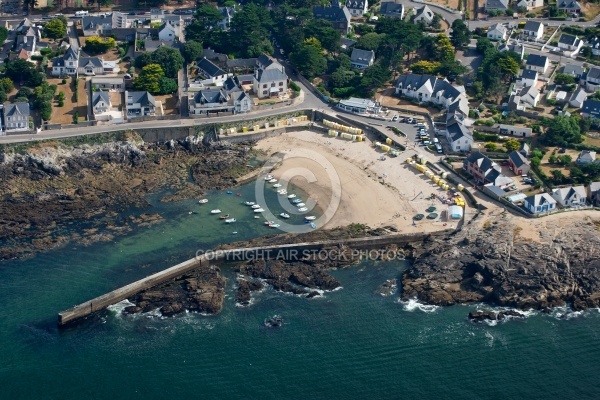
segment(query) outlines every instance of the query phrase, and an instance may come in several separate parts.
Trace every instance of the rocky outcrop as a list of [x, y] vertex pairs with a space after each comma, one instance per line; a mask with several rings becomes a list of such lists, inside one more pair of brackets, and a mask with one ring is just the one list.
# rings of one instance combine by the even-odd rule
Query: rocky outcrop
[[[70, 146], [55, 142], [43, 142], [29, 145], [24, 151], [20, 145], [18, 151], [9, 147], [0, 149], [0, 241], [0, 259], [19, 257], [74, 241], [85, 244], [100, 240], [110, 240], [116, 235], [160, 221], [160, 217], [146, 217], [148, 206], [146, 195], [166, 188], [170, 193], [161, 200], [174, 201], [202, 196], [206, 189], [216, 189], [232, 185], [237, 177], [249, 172], [250, 147], [246, 145], [233, 145], [217, 143], [206, 146], [196, 137], [162, 143], [144, 143], [135, 133], [128, 133], [111, 142]], [[198, 171], [192, 175], [198, 180], [190, 183], [190, 169]], [[132, 217], [122, 217], [123, 210], [131, 211]], [[80, 229], [70, 229], [75, 222]]]
[[236, 297], [235, 298], [237, 304], [245, 306], [249, 305], [251, 301], [251, 292], [258, 291], [264, 288], [264, 285], [259, 281], [254, 281], [248, 280], [244, 278], [238, 278], [237, 281]]
[[516, 311], [512, 310], [505, 310], [507, 311], [495, 312], [490, 312], [480, 311], [470, 312], [468, 315], [468, 319], [474, 322], [495, 321], [500, 321], [505, 319], [508, 317], [524, 318], [525, 315]]
[[216, 314], [221, 311], [225, 294], [226, 279], [220, 273], [219, 269], [214, 267], [201, 267], [187, 274], [144, 291], [129, 299], [136, 305], [125, 308], [125, 312], [131, 313], [150, 312], [158, 308], [163, 316], [171, 316], [188, 310], [208, 314]]
[[483, 302], [522, 309], [542, 309], [569, 304], [576, 310], [600, 306], [600, 239], [597, 227], [589, 222], [579, 221], [564, 229], [557, 229], [546, 243], [523, 240], [515, 234], [515, 227], [508, 221], [501, 220], [486, 229], [467, 228], [446, 239], [432, 238], [414, 249], [414, 262], [412, 267], [402, 275], [402, 299], [417, 298], [422, 301], [437, 305], [450, 305], [461, 303]]
[[397, 280], [395, 279], [390, 279], [385, 282], [377, 289], [377, 293], [385, 297], [390, 296], [396, 293], [397, 289]]
[[339, 282], [321, 268], [302, 262], [296, 262], [288, 264], [282, 260], [269, 260], [257, 259], [236, 267], [238, 272], [254, 278], [260, 278], [273, 287], [274, 290], [313, 297], [315, 296], [312, 289], [329, 290], [333, 290], [341, 286]]

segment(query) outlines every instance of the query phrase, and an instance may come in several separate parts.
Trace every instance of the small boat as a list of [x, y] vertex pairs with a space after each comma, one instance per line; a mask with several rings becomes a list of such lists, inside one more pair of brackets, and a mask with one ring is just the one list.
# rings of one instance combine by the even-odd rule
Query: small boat
[[307, 212], [308, 210], [308, 208], [304, 207], [300, 208], [297, 210], [300, 212]]
[[287, 196], [289, 199], [292, 199], [296, 197], [296, 195], [295, 194], [291, 194]]
[[273, 179], [273, 176], [272, 175], [268, 175], [264, 177], [265, 182], [266, 181], [271, 181], [269, 180]]
[[300, 199], [295, 199], [291, 201], [293, 202], [291, 203], [298, 204], [296, 203], [300, 203], [303, 201]]
[[265, 225], [269, 226], [273, 224], [275, 224], [275, 222], [273, 221], [265, 221], [264, 224]]
[[231, 191], [227, 191], [226, 194], [230, 195], [230, 194], [234, 193]]
[[296, 206], [300, 208], [305, 206], [305, 203], [300, 203], [296, 204]]
[[262, 217], [258, 216], [254, 216], [255, 219], [259, 219]]
[[189, 211], [188, 214], [191, 215], [194, 213], [191, 211]]
[[215, 210], [211, 210], [211, 214], [217, 214], [221, 213], [221, 210], [219, 209], [213, 209]]
[[218, 218], [222, 219], [226, 219], [229, 218], [230, 215], [228, 214], [224, 214], [226, 215], [222, 215]]
[[304, 218], [306, 219], [304, 220], [311, 221], [316, 219], [316, 216], [305, 216]]
[[277, 183], [273, 185], [274, 188], [278, 188], [282, 186], [282, 184]]
[[235, 231], [231, 233], [234, 234], [234, 235], [239, 233], [236, 231]]
[[261, 208], [261, 206], [257, 204], [253, 204], [252, 206], [251, 204], [251, 208], [255, 209], [260, 208]]
[[285, 219], [291, 218], [290, 217], [290, 215], [285, 213], [281, 213], [280, 216], [281, 217]]
[[236, 219], [234, 218], [229, 218], [224, 221], [227, 223], [232, 223], [236, 222]]
[[311, 228], [316, 229], [317, 227], [315, 223], [312, 223], [310, 224]]
[[236, 196], [240, 197], [243, 195], [241, 193], [237, 193]]
[[278, 193], [281, 195], [287, 195], [287, 190], [284, 189], [284, 190], [279, 191]]
[[280, 224], [272, 224], [270, 225], [268, 226], [272, 228], [277, 228], [281, 226]]
[[247, 201], [242, 204], [244, 204], [250, 206], [256, 205], [255, 204], [255, 202]]
[[200, 201], [199, 199], [199, 204], [204, 204], [208, 202], [208, 199], [201, 199]]
[[278, 180], [274, 178], [272, 179], [271, 179], [267, 182], [272, 183], [276, 183]]
[[256, 208], [258, 209], [254, 209], [254, 211], [255, 213], [264, 212], [265, 210], [261, 208]]

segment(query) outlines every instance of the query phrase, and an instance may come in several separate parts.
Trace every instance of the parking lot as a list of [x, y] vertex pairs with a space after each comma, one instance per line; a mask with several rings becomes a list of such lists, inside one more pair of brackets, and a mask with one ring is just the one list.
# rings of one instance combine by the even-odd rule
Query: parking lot
[[[420, 129], [417, 125], [417, 123], [425, 124], [424, 128], [429, 137], [430, 144], [432, 144], [435, 137], [434, 131], [425, 118], [418, 116], [416, 118], [417, 120], [412, 123], [407, 122], [405, 117], [399, 114], [391, 114], [390, 118], [385, 124], [388, 129], [393, 132], [392, 127], [398, 129], [407, 136], [405, 144], [407, 148], [419, 149], [419, 147], [425, 150], [426, 144], [421, 140]], [[439, 154], [434, 151], [433, 154], [442, 156]], [[393, 120], [397, 117], [398, 117], [396, 121]]]

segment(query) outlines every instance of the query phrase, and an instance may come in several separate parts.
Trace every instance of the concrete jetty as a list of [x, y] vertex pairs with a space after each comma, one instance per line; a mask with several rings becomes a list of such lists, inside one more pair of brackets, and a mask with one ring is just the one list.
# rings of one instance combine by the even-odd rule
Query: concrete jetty
[[223, 250], [219, 250], [209, 254], [203, 254], [105, 294], [58, 313], [58, 325], [63, 326], [69, 323], [87, 316], [128, 298], [140, 292], [182, 275], [201, 266], [223, 262], [240, 262], [259, 258], [268, 259], [299, 259], [307, 252], [313, 252], [336, 246], [346, 246], [356, 249], [370, 249], [392, 244], [404, 245], [409, 243], [421, 241], [430, 236], [444, 236], [454, 231], [453, 228], [433, 233], [410, 233], [350, 239], [312, 242], [278, 245]]

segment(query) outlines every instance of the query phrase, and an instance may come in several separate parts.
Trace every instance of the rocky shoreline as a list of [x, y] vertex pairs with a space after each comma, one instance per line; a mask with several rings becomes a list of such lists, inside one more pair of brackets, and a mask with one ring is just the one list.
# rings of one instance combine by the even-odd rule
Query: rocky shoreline
[[508, 221], [498, 221], [485, 229], [467, 228], [447, 238], [432, 238], [424, 243], [415, 245], [413, 250], [414, 264], [402, 277], [402, 299], [416, 298], [429, 304], [444, 306], [458, 304], [485, 303], [525, 310], [547, 310], [551, 308], [568, 305], [576, 311], [600, 307], [600, 237], [597, 226], [593, 222], [575, 221], [570, 229], [553, 232], [546, 243], [525, 240], [518, 235], [518, 229]]
[[[110, 241], [117, 235], [161, 221], [161, 216], [151, 213], [145, 195], [160, 191], [169, 192], [160, 201], [173, 201], [201, 197], [206, 190], [230, 187], [235, 184], [235, 179], [253, 170], [249, 163], [252, 156], [251, 144], [205, 143], [194, 137], [160, 143], [144, 143], [136, 133], [126, 133], [116, 142], [71, 146], [53, 141], [34, 143], [27, 148], [4, 146], [0, 150], [0, 260], [26, 256], [71, 242], [86, 244], [96, 241]], [[72, 229], [75, 223], [79, 229]]]

